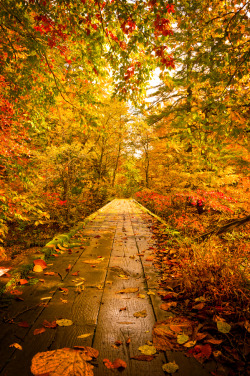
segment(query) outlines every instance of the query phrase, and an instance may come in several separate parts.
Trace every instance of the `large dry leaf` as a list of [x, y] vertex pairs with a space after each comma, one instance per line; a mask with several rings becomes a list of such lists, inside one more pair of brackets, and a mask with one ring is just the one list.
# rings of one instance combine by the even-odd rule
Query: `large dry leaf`
[[87, 363], [87, 361], [92, 359], [83, 352], [84, 351], [69, 349], [71, 348], [64, 348], [56, 350], [38, 353], [33, 357], [31, 367], [31, 371], [33, 375], [38, 376], [43, 374], [47, 374], [50, 376], [94, 376], [93, 370], [93, 366]]

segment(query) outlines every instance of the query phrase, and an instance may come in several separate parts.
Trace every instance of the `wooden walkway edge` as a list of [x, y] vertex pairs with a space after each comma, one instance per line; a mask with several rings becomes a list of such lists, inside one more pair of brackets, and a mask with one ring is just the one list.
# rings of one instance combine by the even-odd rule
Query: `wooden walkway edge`
[[[185, 357], [182, 353], [176, 352], [160, 353], [150, 362], [133, 360], [132, 356], [140, 355], [139, 347], [152, 340], [152, 329], [155, 321], [164, 320], [170, 313], [158, 309], [161, 302], [157, 293], [159, 276], [150, 259], [154, 239], [149, 228], [152, 218], [147, 214], [132, 200], [116, 199], [102, 208], [88, 224], [74, 236], [74, 241], [77, 245], [50, 261], [48, 267], [44, 272], [55, 272], [54, 276], [35, 273], [31, 275], [40, 280], [37, 284], [30, 286], [21, 286], [17, 288], [22, 292], [20, 301], [13, 299], [10, 306], [1, 310], [0, 339], [0, 376], [31, 376], [30, 366], [32, 357], [38, 352], [76, 346], [91, 346], [99, 350], [100, 354], [95, 363], [94, 376], [118, 375], [120, 371], [111, 371], [104, 366], [103, 359], [107, 358], [113, 361], [117, 358], [123, 359], [127, 364], [127, 368], [122, 371], [123, 376], [163, 376], [162, 364], [175, 360], [180, 368], [175, 376], [207, 376], [211, 373], [194, 359]], [[44, 320], [51, 322], [59, 319], [71, 319], [74, 325], [49, 329], [40, 334], [34, 335], [34, 330], [43, 327]], [[138, 292], [118, 293], [127, 288], [138, 288]], [[135, 312], [146, 311], [146, 317], [134, 317]], [[22, 350], [9, 346], [16, 342], [22, 346]], [[28, 323], [29, 327], [19, 326], [24, 322]], [[78, 337], [85, 334], [89, 335], [84, 338]]]

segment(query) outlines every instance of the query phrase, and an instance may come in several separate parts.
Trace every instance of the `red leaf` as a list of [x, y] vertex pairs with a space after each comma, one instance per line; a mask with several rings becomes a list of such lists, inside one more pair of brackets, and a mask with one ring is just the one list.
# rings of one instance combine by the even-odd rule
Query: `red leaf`
[[66, 269], [66, 271], [70, 271], [72, 267], [70, 263]]
[[79, 276], [79, 271], [75, 271], [77, 272], [74, 272], [70, 275], [75, 276]]
[[25, 279], [20, 279], [19, 282], [20, 285], [24, 285], [28, 283], [29, 282]]
[[120, 359], [116, 359], [113, 363], [113, 368], [115, 369], [126, 368], [127, 366], [126, 362]]
[[23, 292], [16, 289], [15, 290], [11, 290], [10, 293], [10, 294], [15, 295], [21, 295]]
[[47, 265], [45, 261], [41, 259], [37, 259], [33, 261], [34, 263], [34, 265], [40, 265], [43, 269], [47, 268]]
[[192, 356], [198, 360], [198, 361], [202, 363], [205, 360], [209, 358], [212, 352], [212, 349], [210, 345], [208, 344], [204, 345], [197, 345], [192, 349], [191, 349], [187, 352], [188, 356]]
[[33, 334], [36, 335], [40, 334], [46, 331], [46, 329], [42, 327], [43, 328], [38, 328], [34, 330]]
[[46, 328], [53, 328], [53, 329], [57, 327], [57, 325], [56, 321], [48, 322], [50, 321], [44, 320], [43, 324], [42, 325]]

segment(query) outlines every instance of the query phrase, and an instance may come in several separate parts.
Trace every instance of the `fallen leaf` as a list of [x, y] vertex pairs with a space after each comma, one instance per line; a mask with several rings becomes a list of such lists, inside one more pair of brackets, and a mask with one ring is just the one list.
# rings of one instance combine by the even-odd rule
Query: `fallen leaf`
[[40, 282], [44, 283], [46, 281], [43, 279], [39, 279]]
[[142, 346], [141, 346], [138, 348], [140, 352], [141, 351], [144, 355], [154, 355], [156, 352], [156, 348], [154, 346], [144, 345]]
[[118, 277], [125, 280], [129, 279], [130, 278], [126, 275], [120, 274]]
[[34, 330], [33, 334], [36, 335], [40, 334], [46, 331], [46, 330], [43, 326], [42, 328], [38, 328]]
[[131, 342], [131, 338], [129, 337], [126, 341], [126, 345], [129, 345]]
[[28, 284], [28, 281], [25, 279], [20, 279], [19, 282], [20, 285], [23, 285]]
[[116, 359], [113, 363], [108, 359], [103, 359], [103, 362], [105, 366], [109, 369], [119, 369], [126, 368], [127, 366], [126, 362], [120, 359]]
[[77, 338], [83, 339], [88, 337], [92, 335], [94, 333], [88, 333], [84, 334], [77, 336]]
[[42, 269], [43, 269], [47, 268], [47, 264], [44, 260], [40, 259], [37, 259], [33, 261], [33, 262], [35, 266], [38, 265], [42, 267]]
[[167, 311], [172, 307], [176, 307], [177, 306], [177, 302], [173, 302], [175, 301], [171, 302], [167, 302], [169, 303], [165, 302], [160, 305], [160, 307], [161, 309]]
[[188, 349], [187, 356], [192, 356], [200, 362], [203, 363], [203, 361], [209, 358], [212, 352], [212, 349], [210, 345], [208, 344], [204, 345], [197, 345], [193, 348], [189, 350]]
[[116, 292], [116, 294], [121, 293], [121, 294], [126, 293], [131, 293], [138, 292], [139, 290], [139, 288], [125, 288], [127, 289], [123, 289]]
[[57, 327], [57, 325], [56, 321], [48, 322], [50, 321], [44, 320], [42, 325], [46, 328], [51, 328], [53, 329]]
[[192, 310], [200, 310], [204, 308], [205, 304], [206, 303], [200, 302], [202, 303], [197, 304], [192, 307]]
[[44, 275], [55, 276], [53, 275], [58, 275], [58, 273], [54, 272], [44, 272]]
[[44, 297], [39, 300], [45, 300], [52, 299], [52, 296], [48, 296], [50, 297]]
[[153, 261], [154, 260], [154, 256], [149, 256], [144, 260], [147, 261]]
[[103, 362], [106, 367], [106, 368], [111, 369], [113, 368], [113, 363], [108, 359], [103, 359]]
[[169, 373], [175, 373], [179, 368], [179, 366], [174, 362], [168, 362], [170, 363], [165, 363], [162, 367], [163, 371]]
[[127, 366], [126, 362], [120, 359], [115, 359], [113, 363], [113, 368], [115, 369], [119, 369], [126, 368]]
[[134, 317], [139, 318], [145, 318], [147, 315], [147, 311], [146, 310], [142, 310], [142, 311], [135, 312], [133, 315]]
[[99, 355], [99, 351], [91, 347], [87, 346], [74, 346], [74, 349], [78, 349], [84, 352], [87, 357], [92, 358], [97, 358]]
[[98, 264], [102, 261], [104, 260], [102, 259], [90, 259], [92, 260], [87, 260], [83, 261], [83, 263], [90, 264]]
[[30, 327], [30, 324], [28, 322], [24, 321], [23, 322], [19, 322], [18, 325], [19, 327], [23, 327], [26, 328]]
[[119, 311], [123, 311], [127, 310], [127, 307], [123, 307], [119, 309]]
[[186, 343], [189, 339], [189, 336], [188, 336], [184, 334], [181, 334], [177, 335], [177, 342], [178, 344], [182, 344]]
[[56, 320], [57, 325], [62, 326], [70, 326], [74, 323], [70, 320], [66, 319], [59, 319], [61, 320]]
[[231, 326], [225, 322], [223, 321], [217, 321], [217, 328], [219, 332], [220, 330], [220, 332], [225, 334], [230, 332], [231, 328]]
[[69, 292], [68, 288], [60, 287], [59, 286], [59, 290], [62, 292], [64, 293], [62, 294], [68, 294], [68, 290]]
[[71, 270], [72, 267], [70, 263], [66, 269], [67, 272]]
[[189, 341], [185, 343], [184, 346], [188, 348], [194, 347], [196, 345], [196, 341]]
[[250, 323], [247, 319], [244, 324], [245, 329], [250, 333]]
[[144, 294], [140, 294], [140, 292], [137, 296], [138, 298], [145, 299], [146, 296]]
[[82, 351], [68, 348], [64, 348], [62, 349], [55, 350], [44, 352], [39, 352], [32, 358], [31, 371], [33, 375], [38, 376], [46, 374], [50, 376], [72, 376], [72, 370], [74, 375], [85, 376], [95, 376], [92, 370], [94, 367], [86, 362], [92, 359]]
[[10, 294], [15, 295], [21, 295], [23, 292], [16, 289], [15, 290], [11, 290], [10, 293]]
[[61, 298], [60, 299], [63, 304], [69, 303], [68, 302], [68, 300]]
[[77, 272], [74, 272], [70, 275], [75, 276], [79, 276], [79, 271], [75, 271]]
[[115, 340], [115, 345], [118, 346], [122, 345], [122, 341], [117, 340], [116, 342]]
[[12, 343], [14, 344], [9, 345], [9, 347], [14, 347], [20, 350], [24, 350], [23, 349], [21, 345], [17, 343]]
[[155, 295], [155, 292], [154, 292], [150, 290], [147, 292], [147, 295]]
[[223, 341], [223, 340], [209, 339], [204, 342], [208, 343], [213, 344], [215, 345], [218, 345], [222, 343]]
[[133, 356], [129, 359], [134, 359], [140, 361], [152, 361], [155, 357], [155, 355], [141, 355], [137, 356]]

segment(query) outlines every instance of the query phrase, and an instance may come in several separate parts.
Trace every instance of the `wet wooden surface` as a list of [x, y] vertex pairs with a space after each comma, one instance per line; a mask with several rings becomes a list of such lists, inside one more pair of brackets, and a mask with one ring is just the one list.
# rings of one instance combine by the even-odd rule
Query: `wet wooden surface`
[[[38, 352], [76, 346], [91, 346], [99, 350], [100, 354], [95, 362], [94, 376], [102, 376], [121, 373], [109, 370], [103, 364], [103, 359], [107, 358], [113, 361], [118, 358], [123, 359], [127, 364], [127, 368], [122, 371], [123, 376], [164, 376], [162, 365], [168, 361], [176, 361], [180, 368], [174, 375], [181, 376], [205, 376], [210, 374], [198, 362], [177, 352], [159, 353], [152, 362], [132, 360], [132, 356], [140, 355], [139, 347], [152, 340], [152, 329], [155, 322], [165, 318], [170, 314], [159, 309], [161, 302], [157, 294], [159, 276], [149, 260], [154, 240], [149, 228], [151, 217], [143, 212], [132, 200], [121, 200], [117, 199], [102, 208], [94, 219], [82, 230], [78, 232], [73, 240], [79, 242], [79, 246], [73, 247], [71, 252], [66, 251], [52, 260], [44, 271], [52, 271], [58, 273], [52, 276], [34, 273], [34, 278], [45, 279], [32, 286], [17, 286], [22, 292], [23, 301], [12, 300], [12, 304], [1, 310], [0, 345], [0, 374], [4, 376], [30, 376], [31, 359]], [[39, 335], [34, 335], [34, 330], [42, 327], [43, 320], [52, 321], [60, 318], [73, 320], [72, 326], [49, 329]], [[138, 292], [120, 294], [119, 290], [138, 287]], [[133, 314], [146, 309], [147, 317], [137, 319]], [[19, 350], [9, 346], [14, 343], [20, 344], [24, 350]], [[27, 328], [17, 326], [23, 320], [31, 325]], [[83, 339], [77, 337], [83, 334], [91, 334]], [[115, 341], [122, 341], [120, 346], [115, 345]], [[138, 297], [138, 293], [145, 295], [144, 299]], [[71, 275], [75, 272], [79, 272], [77, 277]], [[148, 295], [149, 290], [156, 295]], [[129, 337], [131, 343], [125, 344]], [[70, 264], [70, 270], [66, 270]], [[78, 291], [84, 287], [83, 291]]]

